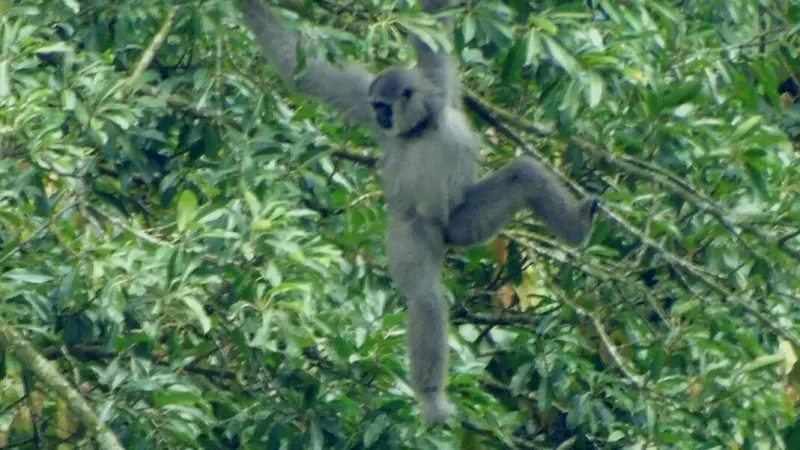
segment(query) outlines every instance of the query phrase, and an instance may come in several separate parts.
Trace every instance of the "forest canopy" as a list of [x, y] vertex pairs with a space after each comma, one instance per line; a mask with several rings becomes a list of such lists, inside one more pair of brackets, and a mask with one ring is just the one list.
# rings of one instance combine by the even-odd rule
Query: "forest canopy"
[[380, 152], [368, 129], [344, 122], [330, 109], [290, 90], [261, 55], [233, 2], [217, 0], [168, 1], [19, 0], [0, 3], [0, 439], [0, 448], [96, 448], [276, 449], [371, 448], [446, 449], [799, 448], [800, 332], [800, 4], [787, 0], [579, 0], [465, 0], [450, 12], [457, 24], [453, 41], [412, 1], [267, 1], [308, 38], [299, 55], [363, 63], [376, 72], [392, 64], [414, 65], [409, 32], [449, 49], [459, 59], [465, 110], [482, 144], [482, 174], [523, 155], [540, 160], [578, 195], [597, 195], [603, 203], [589, 242], [577, 250], [561, 244], [531, 213], [519, 214], [500, 235], [483, 245], [449, 250], [444, 275], [451, 309], [449, 394], [459, 413], [444, 427], [424, 427], [409, 388], [404, 304], [386, 271], [386, 212], [378, 177]]

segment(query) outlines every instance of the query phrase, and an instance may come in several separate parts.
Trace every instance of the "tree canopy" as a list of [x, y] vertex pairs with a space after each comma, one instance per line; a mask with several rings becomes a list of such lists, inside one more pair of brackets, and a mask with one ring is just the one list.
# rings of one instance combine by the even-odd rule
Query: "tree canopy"
[[459, 413], [445, 427], [424, 428], [408, 386], [404, 304], [386, 272], [384, 204], [377, 176], [379, 152], [372, 135], [281, 84], [245, 28], [233, 2], [215, 0], [135, 2], [22, 0], [0, 3], [0, 374], [0, 446], [20, 448], [96, 448], [311, 449], [390, 448], [427, 449], [800, 448], [797, 406], [800, 396], [800, 213], [800, 4], [787, 0], [543, 0], [467, 0], [452, 12], [457, 26], [452, 42], [413, 1], [273, 1], [308, 39], [300, 53], [340, 62], [357, 59], [376, 71], [393, 64], [413, 65], [408, 32], [448, 48], [460, 58], [465, 108], [483, 144], [484, 174], [522, 154], [542, 160], [579, 194], [599, 195], [603, 206], [589, 242], [577, 250], [561, 245], [532, 214], [519, 214], [500, 236], [485, 245], [448, 251], [445, 274], [451, 308], [451, 366], [448, 391]]

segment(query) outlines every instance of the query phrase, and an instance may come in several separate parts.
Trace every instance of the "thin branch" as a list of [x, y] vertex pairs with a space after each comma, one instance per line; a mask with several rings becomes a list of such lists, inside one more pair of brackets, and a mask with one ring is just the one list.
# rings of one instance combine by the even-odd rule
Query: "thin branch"
[[173, 6], [169, 11], [160, 29], [150, 44], [142, 55], [133, 72], [125, 81], [124, 87], [119, 93], [120, 97], [126, 90], [131, 88], [145, 71], [151, 64], [157, 52], [165, 42], [173, 24], [178, 6]]

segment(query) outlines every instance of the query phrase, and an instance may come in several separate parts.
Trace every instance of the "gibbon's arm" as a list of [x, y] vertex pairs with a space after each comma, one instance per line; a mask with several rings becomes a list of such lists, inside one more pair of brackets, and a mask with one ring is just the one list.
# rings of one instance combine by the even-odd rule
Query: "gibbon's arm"
[[[457, 107], [460, 103], [461, 90], [460, 85], [457, 60], [454, 56], [449, 54], [440, 46], [434, 51], [418, 37], [412, 34], [409, 40], [415, 50], [419, 70], [432, 82], [445, 92], [448, 104]], [[432, 14], [436, 13], [443, 9], [450, 7], [454, 4], [454, 0], [419, 0], [422, 10], [427, 13]], [[453, 19], [439, 19], [450, 40], [453, 38]]]
[[367, 100], [368, 88], [374, 77], [364, 66], [352, 63], [339, 68], [323, 60], [309, 58], [306, 62], [306, 68], [300, 79], [294, 80], [294, 74], [297, 64], [297, 47], [300, 37], [299, 32], [286, 28], [273, 10], [264, 7], [259, 0], [244, 0], [236, 3], [243, 15], [245, 23], [255, 37], [264, 54], [275, 67], [282, 80], [298, 91], [311, 96], [337, 109], [348, 119], [358, 124], [365, 124], [374, 128], [374, 122]]

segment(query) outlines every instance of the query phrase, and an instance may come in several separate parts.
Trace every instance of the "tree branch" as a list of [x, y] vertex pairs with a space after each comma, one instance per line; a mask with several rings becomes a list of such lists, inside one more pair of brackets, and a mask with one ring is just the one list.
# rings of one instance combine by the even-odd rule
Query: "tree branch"
[[0, 327], [0, 341], [13, 352], [26, 368], [30, 370], [50, 389], [66, 402], [73, 413], [87, 429], [89, 434], [93, 435], [101, 449], [116, 450], [124, 450], [124, 448], [110, 428], [99, 418], [90, 405], [77, 390], [72, 387], [68, 382], [58, 371], [53, 364], [36, 351], [32, 345], [20, 334], [9, 325], [2, 323]]

